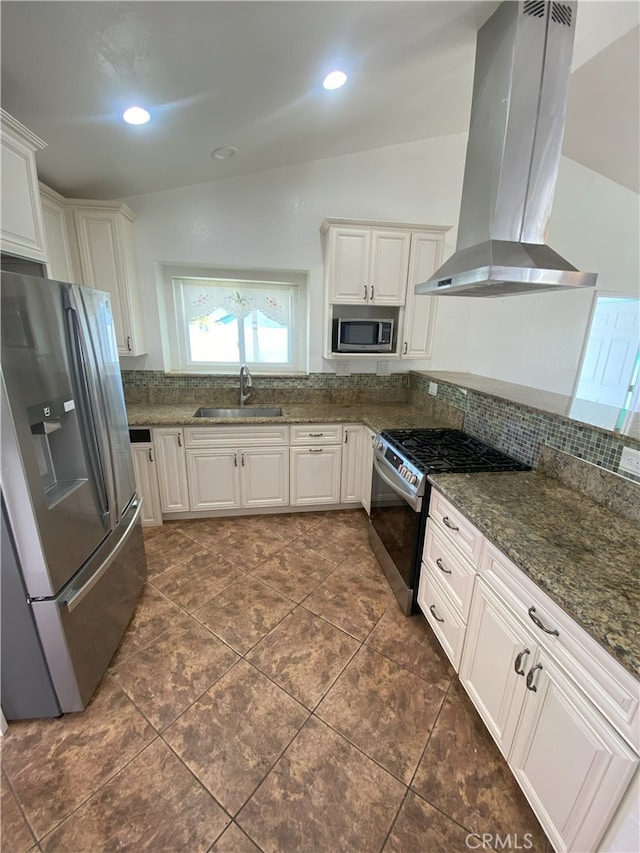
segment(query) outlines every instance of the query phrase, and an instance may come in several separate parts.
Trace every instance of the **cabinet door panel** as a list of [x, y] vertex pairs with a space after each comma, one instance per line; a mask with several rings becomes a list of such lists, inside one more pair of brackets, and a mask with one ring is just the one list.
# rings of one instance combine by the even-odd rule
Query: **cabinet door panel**
[[459, 670], [465, 634], [465, 626], [463, 620], [452, 605], [446, 594], [428, 572], [423, 570], [420, 575], [417, 602], [457, 673]]
[[362, 480], [361, 485], [361, 502], [367, 514], [370, 514], [371, 506], [371, 495], [373, 472], [373, 458], [374, 454], [373, 447], [373, 441], [375, 437], [375, 433], [366, 427], [363, 427], [362, 441], [363, 445], [361, 453], [362, 466], [361, 471]]
[[289, 449], [285, 447], [270, 449], [248, 449], [240, 451], [241, 455], [242, 483], [242, 506], [247, 507], [276, 506], [287, 506], [289, 502]]
[[405, 300], [411, 235], [407, 232], [392, 231], [386, 232], [373, 230], [372, 236], [371, 261], [369, 287], [369, 301], [375, 305], [403, 305]]
[[536, 647], [528, 634], [481, 579], [477, 579], [472, 602], [460, 672], [460, 679], [503, 754], [508, 754], [517, 722], [517, 710], [523, 702], [526, 689], [524, 672], [531, 666]]
[[141, 516], [142, 526], [157, 526], [162, 525], [162, 519], [158, 478], [154, 452], [152, 443], [132, 444], [132, 453], [137, 492], [143, 497]]
[[588, 851], [595, 850], [638, 763], [638, 759], [590, 704], [584, 700], [564, 673], [546, 655], [541, 655], [532, 683], [536, 690], [528, 690], [524, 709], [509, 758], [509, 763], [518, 781], [557, 849]]
[[341, 502], [359, 502], [361, 497], [361, 463], [362, 427], [358, 425], [348, 425], [343, 428], [344, 439], [341, 468]]
[[238, 463], [238, 451], [223, 449], [221, 450], [189, 450], [186, 454], [190, 502], [191, 510], [240, 508], [240, 479]]
[[154, 444], [157, 460], [161, 507], [163, 512], [174, 512], [185, 511], [189, 509], [189, 495], [186, 471], [184, 444], [182, 430], [174, 428], [159, 428], [153, 430]]
[[290, 459], [291, 481], [290, 492], [292, 506], [301, 505], [330, 504], [340, 503], [340, 476], [342, 447], [338, 446], [312, 447], [311, 448], [297, 447], [290, 449]]
[[2, 191], [1, 198], [1, 226], [2, 250], [15, 255], [45, 262], [46, 258], [45, 240], [35, 161], [35, 148], [45, 147], [43, 143], [36, 145], [28, 145], [12, 135], [5, 127], [5, 123], [19, 125], [3, 111], [2, 143], [1, 148]]
[[429, 235], [413, 233], [411, 237], [411, 251], [404, 317], [402, 358], [427, 358], [431, 356], [436, 314], [437, 298], [429, 295], [418, 295], [414, 292], [416, 284], [427, 280], [435, 269], [440, 265], [444, 238], [443, 234]]
[[353, 303], [364, 302], [368, 299], [370, 242], [371, 236], [368, 229], [337, 228], [331, 230], [329, 239], [330, 279], [330, 288], [329, 301], [336, 303]]

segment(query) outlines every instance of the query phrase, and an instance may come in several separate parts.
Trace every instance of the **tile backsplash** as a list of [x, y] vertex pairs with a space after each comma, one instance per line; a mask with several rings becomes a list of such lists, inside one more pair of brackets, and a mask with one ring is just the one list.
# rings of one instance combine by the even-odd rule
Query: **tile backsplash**
[[[300, 376], [254, 375], [252, 404], [324, 402], [346, 405], [353, 403], [390, 403], [409, 404], [432, 413], [435, 405], [441, 413], [447, 406], [464, 413], [464, 430], [534, 468], [538, 468], [542, 447], [548, 446], [616, 473], [624, 445], [640, 448], [640, 441], [582, 423], [563, 416], [476, 390], [466, 389], [437, 375], [437, 396], [428, 395], [429, 373], [404, 373], [381, 377], [374, 374], [354, 374], [342, 377], [325, 372]], [[236, 405], [239, 390], [238, 376], [166, 374], [162, 371], [124, 370], [122, 375], [127, 403], [169, 404], [186, 402], [201, 405]]]

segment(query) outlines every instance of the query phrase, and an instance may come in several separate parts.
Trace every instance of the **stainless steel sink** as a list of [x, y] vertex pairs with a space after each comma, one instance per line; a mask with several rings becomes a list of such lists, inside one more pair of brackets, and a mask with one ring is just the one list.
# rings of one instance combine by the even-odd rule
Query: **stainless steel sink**
[[193, 417], [220, 418], [239, 419], [257, 417], [278, 417], [282, 415], [282, 409], [279, 407], [253, 407], [245, 406], [234, 408], [213, 408], [201, 407], [194, 413]]

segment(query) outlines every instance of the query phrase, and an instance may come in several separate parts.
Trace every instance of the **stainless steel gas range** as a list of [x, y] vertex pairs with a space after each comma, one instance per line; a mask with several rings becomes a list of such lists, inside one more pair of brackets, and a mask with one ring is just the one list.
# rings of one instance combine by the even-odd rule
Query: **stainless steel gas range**
[[370, 543], [403, 611], [408, 615], [417, 609], [416, 600], [424, 537], [431, 488], [427, 478], [430, 473], [461, 473], [528, 470], [528, 466], [460, 431], [451, 429], [420, 429], [416, 430], [387, 430], [377, 435], [374, 441], [374, 468], [372, 486], [369, 537]]

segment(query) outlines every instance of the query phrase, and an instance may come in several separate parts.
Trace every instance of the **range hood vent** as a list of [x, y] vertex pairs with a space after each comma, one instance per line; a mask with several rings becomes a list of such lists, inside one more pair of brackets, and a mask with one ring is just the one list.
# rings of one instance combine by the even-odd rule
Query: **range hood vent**
[[488, 297], [595, 286], [597, 274], [580, 272], [545, 243], [559, 167], [575, 28], [577, 3], [542, 0], [505, 0], [478, 33], [470, 124], [456, 252], [428, 281], [417, 285], [415, 293]]

